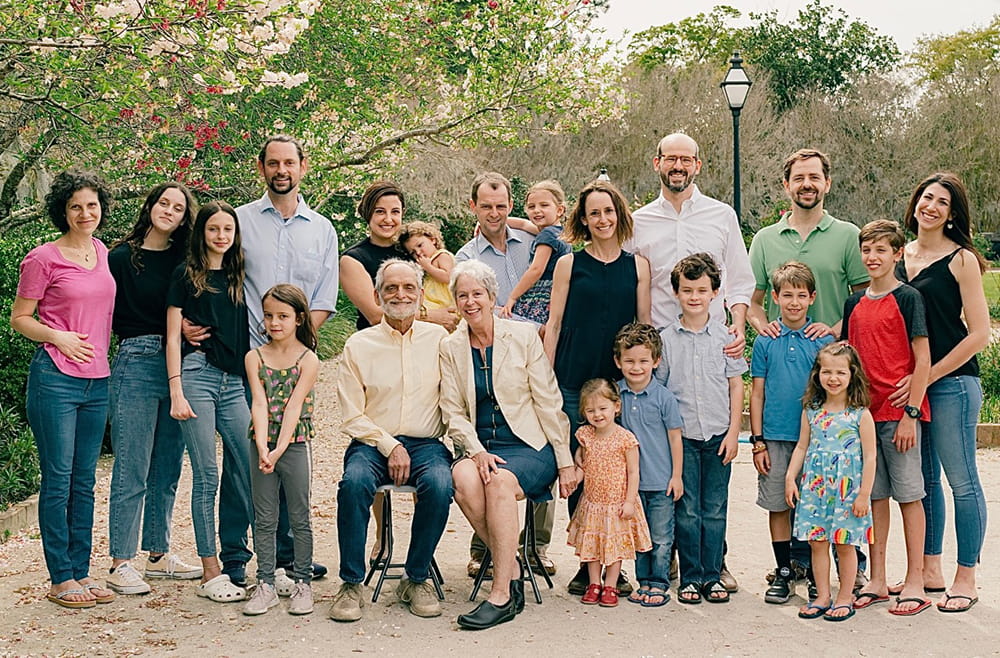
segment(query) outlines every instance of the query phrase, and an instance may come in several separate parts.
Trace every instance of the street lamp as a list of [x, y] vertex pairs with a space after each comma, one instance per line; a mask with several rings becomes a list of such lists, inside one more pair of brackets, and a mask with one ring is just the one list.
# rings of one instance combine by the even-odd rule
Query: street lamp
[[606, 168], [602, 167], [599, 172], [599, 174], [596, 179], [597, 180], [606, 182], [610, 182], [611, 179]]
[[740, 113], [744, 106], [752, 82], [751, 82], [742, 66], [743, 61], [738, 51], [734, 51], [733, 55], [730, 61], [731, 66], [720, 86], [724, 93], [733, 117], [733, 130], [734, 148], [733, 152], [734, 164], [734, 209], [738, 217], [741, 221], [741, 195], [739, 149], [739, 121]]

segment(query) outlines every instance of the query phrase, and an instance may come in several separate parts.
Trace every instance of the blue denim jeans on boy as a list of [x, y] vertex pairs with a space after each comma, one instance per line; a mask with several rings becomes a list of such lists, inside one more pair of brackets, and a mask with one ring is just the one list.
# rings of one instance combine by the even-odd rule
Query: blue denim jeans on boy
[[723, 465], [721, 457], [717, 454], [725, 434], [720, 434], [706, 441], [683, 438], [683, 473], [684, 495], [677, 503], [675, 513], [678, 554], [681, 584], [705, 584], [719, 581], [726, 532], [728, 501], [728, 488], [733, 464]]
[[[214, 556], [216, 551], [215, 503], [219, 480], [216, 458], [216, 431], [221, 435], [224, 454], [228, 455], [234, 465], [231, 492], [221, 491], [219, 500], [220, 532], [221, 542], [222, 517], [226, 515], [231, 531], [245, 536], [254, 521], [250, 483], [250, 442], [249, 437], [250, 413], [246, 403], [242, 376], [225, 372], [208, 363], [203, 353], [194, 352], [184, 357], [182, 367], [182, 380], [184, 395], [197, 417], [179, 422], [190, 459], [193, 479], [191, 505], [198, 555], [203, 558]], [[247, 548], [246, 559], [252, 555]]]
[[88, 577], [91, 557], [96, 462], [99, 456], [108, 414], [108, 378], [87, 379], [70, 376], [60, 372], [45, 349], [39, 348], [34, 354], [29, 368], [26, 411], [39, 454], [41, 477], [38, 513], [44, 555], [51, 582], [55, 585], [72, 579], [79, 580]]
[[639, 496], [647, 522], [653, 546], [652, 550], [647, 552], [637, 552], [635, 560], [636, 577], [642, 588], [657, 587], [665, 590], [670, 586], [669, 573], [672, 548], [674, 544], [674, 501], [672, 496], [663, 491], [639, 491]]
[[[419, 438], [396, 436], [410, 456], [410, 476], [405, 485], [415, 486], [417, 499], [412, 520], [410, 544], [404, 566], [406, 576], [411, 582], [419, 583], [426, 581], [429, 575], [430, 562], [448, 519], [453, 492], [453, 485], [450, 467], [451, 454], [438, 438]], [[340, 578], [347, 583], [362, 583], [366, 572], [365, 546], [371, 507], [377, 487], [391, 483], [388, 471], [388, 460], [375, 447], [353, 440], [345, 453], [343, 478], [338, 486], [337, 507], [337, 523], [340, 554]]]
[[952, 491], [957, 539], [957, 564], [966, 567], [975, 567], [979, 561], [986, 530], [987, 507], [976, 464], [976, 426], [982, 401], [982, 392], [979, 379], [971, 376], [943, 377], [928, 388], [927, 394], [931, 409], [932, 421], [924, 426], [921, 444], [923, 473], [926, 495], [923, 500], [927, 526], [924, 553], [930, 555], [941, 555], [945, 523], [945, 505], [941, 482], [942, 466]]
[[112, 558], [129, 560], [135, 557], [139, 539], [139, 526], [142, 521], [142, 551], [164, 553], [169, 551], [170, 526], [178, 482], [183, 464], [184, 443], [178, 422], [170, 417], [170, 397], [167, 379], [163, 338], [158, 335], [145, 335], [122, 340], [112, 366], [110, 382], [110, 410], [111, 440], [115, 458], [112, 475], [109, 506], [110, 553]]

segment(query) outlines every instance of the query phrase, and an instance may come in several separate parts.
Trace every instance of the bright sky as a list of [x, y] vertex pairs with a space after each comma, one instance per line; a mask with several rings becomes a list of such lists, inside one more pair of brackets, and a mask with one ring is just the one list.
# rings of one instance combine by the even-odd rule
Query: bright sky
[[[939, 0], [824, 0], [823, 4], [842, 8], [851, 19], [859, 19], [877, 29], [880, 33], [893, 37], [902, 51], [909, 50], [919, 36], [949, 34], [968, 28], [987, 25], [995, 14], [1000, 14], [1000, 0], [954, 0], [950, 2]], [[748, 13], [777, 10], [779, 19], [783, 22], [794, 20], [801, 8], [808, 4], [806, 0], [688, 0], [681, 2], [670, 2], [666, 0], [610, 0], [610, 8], [597, 24], [606, 29], [610, 38], [618, 38], [627, 30], [631, 35], [649, 27], [678, 21], [686, 17], [709, 12], [715, 5], [724, 4], [736, 8], [746, 17]]]

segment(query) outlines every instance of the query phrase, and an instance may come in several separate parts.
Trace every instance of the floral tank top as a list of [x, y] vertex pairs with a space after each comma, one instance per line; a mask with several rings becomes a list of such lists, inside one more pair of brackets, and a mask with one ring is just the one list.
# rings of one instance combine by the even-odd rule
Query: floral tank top
[[[308, 350], [303, 351], [292, 367], [287, 369], [277, 369], [266, 365], [260, 351], [256, 349], [261, 365], [258, 371], [258, 376], [264, 388], [268, 405], [268, 442], [277, 443], [284, 416], [285, 407], [300, 377], [299, 363]], [[292, 436], [291, 443], [309, 442], [314, 436], [315, 432], [312, 420], [314, 401], [313, 391], [309, 391], [303, 403], [299, 419]], [[251, 426], [249, 435], [253, 440], [253, 427]]]

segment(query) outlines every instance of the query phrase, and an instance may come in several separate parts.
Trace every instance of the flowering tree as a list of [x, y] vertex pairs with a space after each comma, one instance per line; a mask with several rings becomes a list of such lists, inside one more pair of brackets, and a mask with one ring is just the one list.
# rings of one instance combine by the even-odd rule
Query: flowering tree
[[291, 132], [307, 141], [316, 175], [309, 186], [325, 198], [334, 191], [356, 189], [373, 171], [390, 172], [405, 163], [411, 148], [426, 141], [462, 146], [483, 141], [509, 144], [524, 138], [528, 122], [548, 130], [566, 130], [622, 112], [602, 46], [589, 42], [587, 29], [605, 0], [412, 0], [407, 4], [382, 0], [108, 0], [104, 5], [81, 0], [24, 0], [19, 4], [0, 1], [0, 147], [14, 163], [1, 172], [0, 219], [17, 224], [37, 216], [34, 208], [17, 209], [17, 187], [34, 169], [77, 163], [98, 168], [116, 183], [119, 197], [135, 196], [153, 181], [171, 177], [240, 201], [255, 188], [249, 165], [263, 136], [274, 131]]

